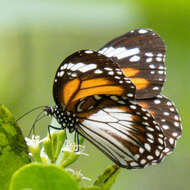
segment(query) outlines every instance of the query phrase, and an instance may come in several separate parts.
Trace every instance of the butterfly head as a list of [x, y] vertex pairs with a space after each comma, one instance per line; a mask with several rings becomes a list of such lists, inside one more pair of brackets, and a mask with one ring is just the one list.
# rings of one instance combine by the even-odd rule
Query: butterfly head
[[72, 133], [74, 130], [75, 132], [77, 121], [76, 115], [71, 112], [63, 110], [64, 109], [58, 106], [47, 106], [44, 108], [44, 112], [45, 112], [47, 116], [53, 116], [61, 126], [63, 129], [68, 128], [70, 133]]

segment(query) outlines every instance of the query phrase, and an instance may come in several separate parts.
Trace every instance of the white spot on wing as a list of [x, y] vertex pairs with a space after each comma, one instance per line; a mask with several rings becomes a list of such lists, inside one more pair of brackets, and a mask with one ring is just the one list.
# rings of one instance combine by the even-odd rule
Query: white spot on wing
[[102, 97], [98, 95], [94, 95], [94, 97], [97, 101], [98, 100], [102, 99]]
[[130, 165], [132, 167], [138, 166], [137, 162], [131, 162]]
[[165, 69], [164, 66], [160, 65], [162, 66], [159, 66], [159, 69]]
[[147, 58], [146, 61], [148, 63], [152, 62], [152, 58], [150, 57], [151, 58]]
[[98, 69], [94, 71], [95, 74], [99, 74], [103, 73], [103, 71]]
[[153, 57], [153, 53], [151, 52], [146, 52], [145, 55], [149, 57]]
[[154, 64], [150, 64], [149, 66], [151, 69], [155, 69], [155, 65]]
[[140, 153], [143, 154], [145, 150], [143, 149], [145, 148], [140, 147], [139, 150]]
[[107, 47], [109, 48], [104, 48], [98, 52], [108, 57], [118, 57], [116, 58], [121, 59], [127, 57], [132, 56], [139, 53], [140, 51], [140, 49], [138, 48], [127, 49], [124, 47], [115, 48], [113, 47]]
[[147, 157], [148, 160], [152, 160], [153, 158], [153, 156], [149, 155]]
[[151, 89], [155, 90], [159, 90], [159, 87], [156, 86]]
[[87, 65], [79, 69], [82, 73], [83, 71], [83, 73], [97, 68], [97, 65], [95, 64], [90, 64], [88, 65]]
[[160, 155], [160, 151], [156, 149], [155, 151], [155, 155], [158, 157]]
[[85, 53], [90, 54], [94, 53], [93, 52], [92, 50], [85, 50]]
[[113, 71], [109, 71], [108, 74], [110, 75], [114, 75], [114, 72]]
[[112, 71], [112, 68], [108, 67], [104, 67], [105, 70]]
[[71, 75], [72, 77], [76, 77], [77, 75], [77, 73], [72, 73]]
[[162, 128], [165, 130], [169, 129], [169, 126], [167, 125], [162, 125]]
[[157, 55], [158, 57], [162, 57], [164, 55], [162, 53], [158, 53]]
[[127, 49], [129, 50], [125, 49], [127, 50], [121, 54], [118, 55], [117, 58], [120, 59], [134, 55], [139, 53], [140, 52], [139, 48], [134, 48], [132, 49]]
[[120, 99], [116, 96], [110, 96], [111, 99], [117, 101]]
[[148, 32], [148, 30], [144, 29], [139, 29], [138, 32], [140, 34], [144, 34]]
[[132, 93], [128, 93], [127, 96], [129, 97], [133, 97], [133, 94]]
[[74, 71], [75, 71], [81, 67], [83, 67], [85, 64], [81, 62], [80, 62], [78, 63], [77, 63], [69, 70]]
[[69, 65], [67, 64], [65, 64], [61, 66], [60, 69], [61, 70], [67, 69], [65, 68]]
[[150, 152], [151, 150], [151, 146], [147, 143], [145, 143], [144, 146], [146, 150]]
[[131, 62], [136, 62], [140, 60], [140, 56], [139, 56], [136, 55], [132, 57], [128, 60]]
[[107, 51], [108, 47], [106, 47], [101, 50], [97, 52], [100, 53], [104, 55], [105, 52]]
[[178, 135], [178, 133], [174, 132], [173, 131], [172, 136], [177, 137]]
[[174, 122], [174, 125], [177, 127], [179, 127], [179, 122]]
[[159, 74], [164, 74], [164, 71], [158, 71]]
[[144, 160], [143, 158], [140, 162], [141, 164], [145, 164], [146, 162], [145, 158]]
[[160, 57], [156, 57], [156, 61], [161, 62], [162, 60], [162, 58]]
[[69, 63], [67, 67], [67, 71], [68, 70], [74, 65], [73, 63]]
[[172, 106], [172, 104], [169, 100], [167, 103], [168, 106]]
[[156, 104], [160, 104], [162, 102], [158, 99], [155, 99], [154, 102]]

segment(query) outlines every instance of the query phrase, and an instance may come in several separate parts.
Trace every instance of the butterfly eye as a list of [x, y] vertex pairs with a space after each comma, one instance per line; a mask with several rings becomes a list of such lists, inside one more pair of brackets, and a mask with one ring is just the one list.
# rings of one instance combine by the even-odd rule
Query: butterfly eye
[[129, 78], [136, 87], [137, 91], [136, 92], [136, 98], [138, 99], [155, 97], [157, 95], [161, 92], [162, 86], [165, 80], [166, 73], [166, 69], [164, 64], [165, 54], [165, 46], [163, 40], [156, 33], [151, 30], [145, 29], [136, 29], [138, 30], [133, 30], [109, 42], [98, 51], [100, 53], [112, 59], [113, 61], [118, 63], [121, 69], [125, 76]]

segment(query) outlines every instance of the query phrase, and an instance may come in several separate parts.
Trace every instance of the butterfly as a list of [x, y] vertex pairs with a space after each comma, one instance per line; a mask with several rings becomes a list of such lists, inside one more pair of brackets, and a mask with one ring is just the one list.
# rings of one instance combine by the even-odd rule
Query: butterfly
[[53, 95], [56, 106], [48, 106], [43, 109], [47, 114], [56, 118], [62, 129], [67, 128], [70, 133], [74, 132], [78, 135], [82, 135], [99, 149], [109, 158], [119, 166], [130, 169], [143, 168], [146, 166], [160, 163], [166, 155], [172, 152], [175, 147], [177, 139], [181, 136], [182, 129], [179, 115], [173, 103], [167, 98], [159, 94], [160, 93], [166, 77], [164, 61], [165, 55], [165, 46], [163, 40], [154, 31], [147, 29], [137, 29], [129, 32], [109, 42], [97, 51], [89, 50], [80, 50], [66, 58], [59, 67], [56, 73], [53, 86]]

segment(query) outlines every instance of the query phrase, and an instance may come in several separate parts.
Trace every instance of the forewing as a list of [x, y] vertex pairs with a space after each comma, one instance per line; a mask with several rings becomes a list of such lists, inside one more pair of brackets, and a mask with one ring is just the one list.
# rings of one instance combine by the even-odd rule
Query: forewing
[[[130, 169], [137, 168], [142, 168], [148, 165], [159, 163], [163, 159], [163, 155], [162, 153], [165, 147], [164, 138], [162, 131], [156, 124], [156, 123], [150, 114], [144, 109], [140, 106], [132, 103], [120, 97], [116, 96], [96, 96], [94, 97], [90, 97], [85, 99], [78, 104], [79, 108], [78, 109], [77, 117], [79, 118], [79, 125], [77, 128], [78, 132], [92, 143], [97, 147], [112, 160], [118, 165], [122, 167]], [[89, 102], [91, 102], [91, 109], [89, 109]]]
[[164, 62], [165, 56], [165, 45], [163, 41], [160, 36], [151, 30], [147, 29], [136, 29], [138, 30], [133, 30], [109, 42], [98, 51], [100, 53], [112, 59], [113, 61], [118, 63], [126, 77], [129, 77], [133, 83], [136, 87], [137, 91], [136, 92], [136, 98], [138, 99], [155, 97], [156, 95], [160, 94], [166, 75]]
[[112, 60], [105, 56], [94, 51], [90, 50], [82, 50], [73, 54], [65, 59], [58, 69], [56, 73], [53, 90], [54, 99], [57, 105], [61, 105], [63, 107], [67, 107], [68, 110], [73, 109], [72, 104], [82, 98], [84, 98], [92, 95], [105, 94], [123, 95], [129, 98], [134, 98], [135, 94], [135, 87], [132, 83], [122, 72], [118, 64], [113, 62]]
[[165, 137], [166, 135], [166, 147], [164, 151], [165, 154], [167, 154], [171, 153], [174, 149], [176, 145], [176, 141], [181, 137], [182, 131], [181, 120], [179, 116], [175, 106], [174, 103], [164, 96], [158, 95], [157, 98], [146, 100], [140, 100], [136, 102], [143, 107], [153, 116], [155, 120], [162, 129], [164, 134]]

